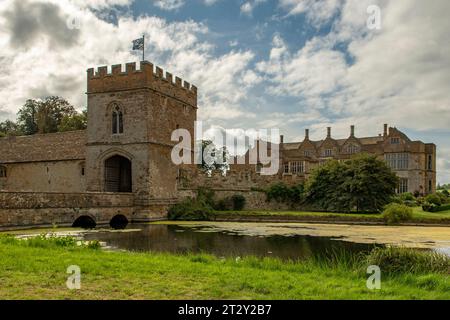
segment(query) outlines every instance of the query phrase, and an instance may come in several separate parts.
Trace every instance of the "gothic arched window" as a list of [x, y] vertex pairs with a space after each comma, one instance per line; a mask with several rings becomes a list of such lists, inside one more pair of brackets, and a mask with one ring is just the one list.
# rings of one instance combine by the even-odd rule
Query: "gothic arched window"
[[112, 134], [121, 134], [124, 132], [123, 123], [123, 114], [119, 106], [118, 105], [114, 105], [112, 109]]

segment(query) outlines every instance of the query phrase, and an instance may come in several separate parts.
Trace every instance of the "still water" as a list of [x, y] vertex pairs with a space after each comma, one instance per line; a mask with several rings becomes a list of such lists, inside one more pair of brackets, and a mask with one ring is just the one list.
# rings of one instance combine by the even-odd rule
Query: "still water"
[[277, 235], [262, 236], [237, 234], [229, 231], [222, 231], [212, 230], [207, 227], [196, 226], [162, 225], [140, 224], [138, 225], [129, 225], [126, 230], [120, 232], [102, 231], [88, 232], [84, 234], [84, 240], [98, 240], [113, 248], [134, 251], [145, 251], [179, 253], [207, 253], [222, 257], [242, 257], [247, 255], [262, 257], [277, 257], [283, 259], [299, 260], [318, 255], [328, 253], [334, 250], [353, 252], [368, 252], [377, 245], [371, 244], [364, 244], [342, 241], [338, 239], [325, 237], [314, 237], [302, 235], [293, 235], [289, 236]]

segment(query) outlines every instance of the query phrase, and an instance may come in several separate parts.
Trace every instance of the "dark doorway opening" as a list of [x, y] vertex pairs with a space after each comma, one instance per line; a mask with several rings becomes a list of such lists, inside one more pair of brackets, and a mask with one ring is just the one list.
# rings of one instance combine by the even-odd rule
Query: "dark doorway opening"
[[96, 223], [94, 219], [89, 216], [81, 216], [75, 220], [72, 226], [73, 227], [87, 229], [93, 229], [96, 227]]
[[125, 229], [126, 227], [129, 222], [127, 218], [123, 215], [119, 215], [121, 214], [115, 216], [111, 219], [110, 224], [111, 228], [116, 229]]
[[105, 161], [105, 192], [122, 192], [127, 193], [132, 192], [132, 188], [131, 161], [124, 157], [116, 155], [110, 158]]

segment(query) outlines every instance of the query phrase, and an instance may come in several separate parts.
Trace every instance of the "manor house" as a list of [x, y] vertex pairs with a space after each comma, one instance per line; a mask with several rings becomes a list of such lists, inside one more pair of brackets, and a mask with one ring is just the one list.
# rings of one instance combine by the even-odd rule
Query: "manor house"
[[[281, 167], [278, 175], [263, 178], [259, 173], [260, 166], [233, 165], [227, 177], [207, 177], [195, 166], [177, 166], [171, 162], [171, 152], [175, 144], [171, 139], [172, 131], [178, 128], [187, 129], [194, 137], [194, 122], [197, 118], [197, 87], [145, 61], [137, 69], [135, 63], [128, 63], [123, 70], [121, 65], [112, 66], [110, 73], [106, 67], [87, 70], [88, 130], [81, 131], [0, 138], [0, 226], [71, 224], [82, 217], [90, 217], [97, 223], [106, 223], [118, 216], [134, 221], [145, 221], [164, 218], [169, 206], [201, 185], [209, 185], [217, 189], [232, 192], [249, 192], [253, 186], [262, 187], [268, 183], [282, 180], [293, 183], [307, 178], [313, 167], [331, 158], [347, 159], [355, 153], [368, 152], [385, 159], [401, 178], [398, 192], [417, 192], [424, 194], [435, 191], [436, 177], [436, 145], [411, 140], [399, 130], [385, 126], [383, 134], [374, 137], [356, 138], [353, 126], [347, 139], [334, 139], [329, 128], [325, 140], [311, 141], [307, 129], [304, 141], [296, 143], [281, 143]], [[248, 205], [259, 203], [257, 199]]]
[[309, 139], [309, 130], [305, 129], [305, 137], [302, 142], [282, 144], [282, 157], [283, 165], [281, 175], [286, 176], [298, 175], [307, 178], [313, 168], [320, 165], [329, 159], [346, 160], [359, 153], [366, 153], [375, 155], [381, 160], [385, 160], [388, 165], [399, 177], [399, 184], [396, 193], [404, 193], [409, 192], [419, 195], [423, 195], [435, 192], [436, 180], [436, 144], [410, 140], [406, 135], [396, 128], [390, 127], [385, 123], [383, 133], [372, 137], [356, 137], [355, 132], [355, 125], [350, 126], [349, 136], [343, 139], [334, 139], [331, 134], [331, 127], [327, 128], [326, 138], [319, 141], [313, 141]]

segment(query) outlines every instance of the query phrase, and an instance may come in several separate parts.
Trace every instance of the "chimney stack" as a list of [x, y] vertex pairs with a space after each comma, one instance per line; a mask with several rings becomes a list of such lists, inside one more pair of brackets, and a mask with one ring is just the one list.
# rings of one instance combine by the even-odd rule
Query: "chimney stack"
[[353, 125], [351, 125], [351, 135], [350, 133], [351, 137], [353, 137], [355, 136], [355, 126]]
[[387, 137], [388, 133], [388, 124], [384, 124], [384, 132], [383, 136], [386, 137]]
[[330, 138], [331, 136], [331, 127], [327, 127], [327, 138]]
[[305, 129], [305, 140], [309, 140], [309, 129]]

